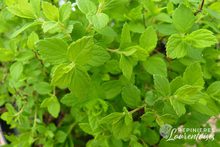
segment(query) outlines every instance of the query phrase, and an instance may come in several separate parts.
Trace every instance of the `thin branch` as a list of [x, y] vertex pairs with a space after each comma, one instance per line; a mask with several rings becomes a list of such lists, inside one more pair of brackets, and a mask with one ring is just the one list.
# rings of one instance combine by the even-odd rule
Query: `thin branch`
[[204, 6], [205, 0], [202, 0], [202, 1], [198, 9], [194, 14], [195, 16], [199, 13], [202, 12]]

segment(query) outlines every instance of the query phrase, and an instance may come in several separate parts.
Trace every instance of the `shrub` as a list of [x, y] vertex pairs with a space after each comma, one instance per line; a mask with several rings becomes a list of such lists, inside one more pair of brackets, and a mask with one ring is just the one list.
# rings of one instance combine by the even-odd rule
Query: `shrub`
[[206, 2], [197, 0], [106, 0], [79, 0], [62, 3], [57, 1], [41, 0], [5, 0], [0, 2], [0, 77], [1, 81], [0, 92], [1, 117], [11, 128], [15, 129], [15, 134], [4, 134], [11, 146], [61, 146], [116, 147], [129, 146], [133, 147], [158, 146], [162, 147], [191, 145], [200, 146], [219, 146], [219, 134], [215, 132], [215, 141], [210, 141], [184, 139], [171, 141], [167, 141], [163, 134], [171, 125], [176, 128], [180, 127], [191, 128], [211, 128], [207, 122], [211, 116], [218, 116], [220, 109], [220, 57], [219, 44], [220, 2], [210, 0]]

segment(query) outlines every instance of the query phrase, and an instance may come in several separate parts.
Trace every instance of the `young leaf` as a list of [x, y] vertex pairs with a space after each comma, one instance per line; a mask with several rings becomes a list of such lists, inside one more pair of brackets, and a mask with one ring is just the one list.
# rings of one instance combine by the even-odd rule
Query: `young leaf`
[[172, 96], [170, 99], [171, 106], [172, 105], [174, 110], [175, 110], [176, 113], [179, 117], [186, 113], [185, 105], [183, 104], [174, 98]]
[[76, 97], [81, 98], [86, 98], [87, 94], [88, 96], [88, 92], [90, 85], [90, 77], [86, 71], [78, 67], [74, 68], [72, 77], [71, 82], [69, 88], [76, 96]]
[[35, 47], [35, 43], [40, 40], [39, 39], [38, 35], [34, 32], [32, 32], [29, 36], [27, 41], [27, 45], [29, 49], [34, 49]]
[[140, 46], [147, 50], [148, 52], [152, 52], [155, 48], [157, 44], [158, 39], [157, 36], [156, 32], [152, 26], [151, 26], [147, 28], [141, 36], [140, 39], [139, 43], [140, 41]]
[[100, 30], [104, 28], [108, 24], [109, 20], [108, 14], [107, 16], [105, 13], [98, 13], [94, 15], [88, 15], [87, 17], [92, 25], [93, 25], [95, 29]]
[[120, 45], [120, 49], [124, 49], [130, 45], [131, 44], [131, 40], [130, 31], [129, 27], [127, 23], [125, 23], [122, 29], [121, 36]]
[[48, 2], [43, 1], [42, 4], [42, 6], [43, 12], [47, 19], [55, 21], [58, 21], [59, 17], [59, 11], [57, 7]]
[[23, 71], [23, 64], [20, 62], [15, 62], [15, 63], [11, 65], [10, 70], [10, 75], [14, 80], [18, 80], [21, 75]]
[[128, 56], [121, 55], [121, 56], [119, 64], [123, 74], [127, 79], [130, 79], [133, 71], [133, 63], [131, 57], [126, 57]]
[[68, 48], [68, 52], [67, 53], [69, 57], [70, 60], [73, 61], [78, 64], [83, 65], [88, 63], [88, 62], [91, 58], [92, 54], [92, 50], [94, 46], [93, 38], [92, 37], [88, 37], [86, 36], [84, 37], [80, 39], [79, 39], [71, 44], [70, 45]]
[[183, 79], [186, 84], [197, 86], [203, 87], [204, 83], [203, 77], [203, 73], [201, 67], [199, 63], [194, 63], [190, 65], [186, 68], [186, 69], [183, 75]]
[[167, 68], [166, 64], [163, 59], [159, 58], [161, 57], [156, 57], [152, 56], [154, 57], [150, 57], [144, 62], [143, 63], [144, 69], [148, 72], [153, 75], [156, 74], [164, 76], [167, 76]]
[[173, 16], [173, 23], [177, 30], [183, 33], [187, 32], [190, 28], [191, 29], [195, 21], [195, 17], [193, 13], [190, 8], [186, 7], [186, 6], [182, 4], [174, 11]]
[[67, 52], [68, 44], [64, 41], [61, 39], [55, 38], [51, 38], [49, 39], [41, 40], [36, 44], [36, 48], [38, 49], [41, 56], [45, 61], [50, 63], [51, 64], [58, 64], [62, 63], [67, 62]]
[[8, 9], [11, 13], [15, 15], [23, 18], [34, 19], [35, 17], [35, 13], [32, 7], [32, 5], [27, 1], [29, 0], [18, 0], [16, 4], [12, 5], [9, 6]]
[[49, 83], [45, 82], [39, 82], [34, 85], [34, 90], [38, 92], [40, 94], [51, 94], [49, 93], [53, 90], [52, 89]]
[[77, 5], [81, 12], [85, 14], [95, 14], [97, 10], [96, 5], [90, 0], [76, 0]]
[[3, 62], [7, 62], [13, 60], [14, 56], [14, 55], [13, 51], [8, 49], [0, 48], [0, 61]]
[[219, 102], [220, 102], [220, 81], [217, 81], [213, 83], [208, 87], [207, 92], [208, 93], [210, 97]]
[[154, 80], [154, 85], [156, 90], [163, 96], [169, 96], [170, 94], [170, 85], [168, 79], [166, 77], [159, 75], [155, 75], [153, 76]]
[[217, 43], [217, 38], [212, 34], [214, 33], [206, 29], [200, 29], [198, 30], [197, 30], [188, 35], [187, 38], [191, 43], [192, 45], [193, 46], [197, 48], [203, 48], [210, 47], [215, 44]]
[[59, 114], [60, 110], [60, 104], [58, 100], [55, 96], [52, 96], [52, 97], [44, 99], [42, 103], [41, 102], [41, 107], [44, 108], [46, 107], [47, 108], [49, 113], [54, 117], [57, 118]]
[[189, 46], [183, 39], [183, 37], [178, 34], [174, 34], [170, 36], [166, 45], [166, 50], [167, 56], [174, 59], [177, 58], [181, 58], [185, 56], [186, 56], [187, 52], [187, 48], [189, 48]]
[[181, 103], [188, 104], [193, 104], [200, 99], [199, 94], [199, 93], [201, 89], [201, 87], [197, 86], [185, 85], [183, 86], [178, 89], [177, 90], [174, 94], [175, 99], [181, 102]]
[[73, 74], [73, 69], [75, 68], [75, 64], [73, 63], [68, 64], [64, 63], [66, 64], [61, 64], [55, 67], [54, 71], [52, 73], [52, 79], [51, 84], [55, 86], [57, 86], [63, 89], [68, 87], [70, 85]]
[[122, 84], [120, 80], [110, 80], [112, 81], [108, 81], [102, 84], [103, 90], [104, 88], [105, 95], [107, 99], [111, 99], [120, 94], [120, 93], [122, 89]]
[[72, 11], [72, 7], [70, 2], [68, 2], [64, 4], [60, 7], [59, 11], [60, 21], [63, 22], [67, 20], [70, 16]]
[[139, 106], [141, 102], [141, 98], [140, 91], [136, 86], [132, 85], [129, 85], [125, 86], [122, 90], [122, 97], [124, 101], [129, 107], [134, 108]]

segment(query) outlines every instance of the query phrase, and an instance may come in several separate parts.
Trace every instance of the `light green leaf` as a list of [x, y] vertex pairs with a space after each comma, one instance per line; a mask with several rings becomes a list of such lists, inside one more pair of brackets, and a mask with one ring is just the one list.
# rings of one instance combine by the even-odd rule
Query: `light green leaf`
[[153, 76], [154, 80], [154, 85], [156, 90], [163, 96], [169, 96], [171, 92], [170, 91], [170, 85], [168, 79], [166, 77], [159, 75], [155, 75]]
[[10, 38], [14, 38], [27, 29], [40, 24], [42, 23], [36, 21], [26, 24], [22, 27], [14, 32], [10, 35]]
[[95, 14], [97, 10], [97, 7], [96, 6], [92, 1], [88, 0], [76, 0], [77, 5], [81, 12], [85, 14]]
[[133, 126], [133, 120], [131, 114], [127, 113], [126, 112], [123, 116], [118, 118], [118, 120], [115, 120], [112, 125], [112, 130], [114, 137], [120, 139], [124, 139], [124, 140], [128, 139], [131, 134], [131, 133]]
[[93, 25], [95, 29], [99, 30], [102, 29], [107, 26], [108, 22], [109, 22], [109, 18], [108, 15], [107, 15], [104, 13], [98, 13], [94, 15], [88, 15], [87, 17], [92, 25]]
[[72, 10], [72, 7], [70, 2], [68, 2], [64, 4], [59, 8], [59, 11], [60, 21], [63, 22], [69, 18], [71, 14]]
[[1, 62], [5, 62], [12, 61], [14, 57], [14, 55], [13, 51], [8, 49], [0, 48], [0, 60]]
[[181, 58], [185, 56], [186, 56], [187, 52], [187, 50], [189, 47], [189, 45], [185, 42], [183, 37], [178, 34], [174, 34], [170, 36], [166, 45], [166, 50], [167, 56], [174, 59], [177, 58]]
[[41, 102], [41, 107], [43, 108], [47, 108], [49, 113], [54, 117], [57, 118], [59, 114], [60, 110], [60, 104], [58, 100], [55, 96], [52, 96], [52, 97], [44, 99], [42, 103]]
[[95, 45], [91, 52], [92, 55], [90, 60], [88, 62], [89, 65], [94, 66], [98, 66], [102, 65], [107, 61], [109, 60], [111, 56], [109, 54], [106, 49], [105, 49], [100, 46]]
[[128, 85], [124, 87], [123, 86], [122, 93], [122, 97], [124, 101], [129, 107], [134, 108], [139, 106], [141, 102], [141, 98], [140, 93], [141, 95], [140, 91], [136, 86], [132, 85]]
[[217, 43], [217, 38], [212, 34], [214, 33], [206, 29], [200, 29], [198, 30], [197, 30], [193, 32], [187, 36], [187, 40], [189, 40], [192, 46], [196, 47], [197, 48], [203, 48], [210, 47], [215, 44]]
[[103, 90], [104, 88], [105, 95], [107, 99], [111, 99], [115, 97], [120, 94], [120, 93], [122, 89], [122, 85], [121, 81], [117, 80], [110, 80], [112, 81], [108, 81], [103, 84], [102, 83]]
[[79, 67], [77, 67], [73, 69], [73, 73], [71, 81], [69, 88], [76, 96], [76, 97], [81, 98], [86, 98], [88, 94], [88, 92], [90, 85], [90, 77], [87, 72]]
[[147, 50], [148, 52], [152, 52], [156, 47], [158, 39], [157, 36], [156, 32], [152, 26], [151, 26], [147, 28], [142, 34], [140, 38], [140, 46]]
[[183, 78], [180, 76], [177, 77], [170, 82], [171, 94], [174, 94], [178, 88], [182, 87], [184, 84]]
[[41, 12], [41, 0], [30, 0], [30, 3], [34, 12], [37, 17], [39, 17]]
[[23, 71], [23, 64], [20, 62], [17, 62], [13, 63], [10, 67], [10, 75], [14, 80], [18, 80], [21, 75]]
[[131, 44], [131, 40], [130, 31], [129, 27], [127, 23], [125, 23], [122, 29], [121, 36], [120, 45], [120, 49], [122, 49], [122, 50], [126, 48]]
[[130, 57], [126, 57], [128, 56], [121, 55], [120, 62], [119, 60], [119, 65], [121, 69], [124, 76], [128, 79], [130, 79], [133, 71], [133, 65], [132, 58]]
[[77, 64], [83, 65], [88, 63], [88, 62], [91, 58], [92, 54], [92, 50], [94, 46], [93, 38], [92, 37], [88, 37], [86, 36], [84, 37], [80, 39], [79, 39], [71, 44], [70, 45], [68, 49], [68, 55], [70, 60], [75, 62]]
[[199, 63], [194, 63], [190, 65], [189, 65], [186, 69], [183, 75], [183, 79], [186, 84], [198, 86], [203, 87], [204, 83], [203, 77], [203, 73], [201, 67]]
[[58, 22], [52, 21], [45, 21], [42, 25], [43, 32], [45, 33], [49, 32], [50, 34], [50, 31], [55, 32], [56, 32], [57, 29], [59, 29], [58, 26]]
[[214, 82], [208, 87], [207, 92], [208, 93], [210, 97], [219, 102], [220, 102], [220, 81], [215, 81], [217, 82]]
[[156, 74], [164, 76], [167, 76], [167, 67], [165, 62], [162, 58], [153, 56], [151, 57], [150, 57], [144, 62], [143, 63], [144, 69], [148, 72], [153, 75]]
[[75, 64], [74, 63], [68, 64], [64, 63], [66, 64], [61, 64], [55, 67], [54, 71], [52, 73], [52, 79], [51, 84], [55, 86], [57, 86], [63, 89], [68, 87], [70, 85], [73, 73], [73, 69], [75, 68]]
[[31, 4], [27, 1], [29, 0], [19, 0], [14, 4], [9, 6], [8, 9], [11, 13], [15, 15], [23, 18], [34, 19], [35, 19], [35, 14], [34, 9], [33, 9]]
[[184, 33], [188, 31], [190, 29], [191, 29], [195, 21], [195, 17], [191, 9], [186, 7], [186, 6], [182, 4], [174, 11], [173, 16], [173, 23], [177, 30]]
[[174, 94], [175, 99], [181, 102], [181, 103], [188, 104], [193, 104], [200, 99], [199, 94], [201, 93], [199, 93], [201, 89], [201, 87], [197, 86], [185, 85], [183, 86], [178, 89], [177, 90]]
[[47, 19], [51, 20], [58, 21], [59, 17], [59, 11], [57, 7], [48, 2], [43, 1], [42, 4], [42, 6], [43, 12]]
[[27, 45], [29, 49], [34, 49], [35, 47], [35, 43], [40, 40], [39, 39], [38, 35], [34, 32], [32, 32], [29, 36], [27, 41]]
[[49, 93], [53, 90], [52, 89], [49, 83], [45, 82], [39, 82], [35, 84], [34, 85], [34, 90], [38, 92], [40, 94], [51, 94]]
[[177, 100], [175, 98], [171, 97], [170, 100], [171, 105], [172, 105], [174, 110], [175, 110], [176, 113], [179, 117], [186, 113], [185, 105], [181, 103]]
[[55, 38], [51, 38], [49, 39], [41, 40], [37, 43], [36, 47], [39, 51], [40, 54], [44, 61], [49, 62], [51, 64], [58, 64], [62, 63], [67, 62], [67, 52], [68, 44], [64, 41], [61, 39]]

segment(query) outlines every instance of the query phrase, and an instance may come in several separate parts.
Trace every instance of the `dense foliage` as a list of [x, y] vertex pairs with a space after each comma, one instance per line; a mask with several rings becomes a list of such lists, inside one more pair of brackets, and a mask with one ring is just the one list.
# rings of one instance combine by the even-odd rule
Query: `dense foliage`
[[183, 125], [190, 128], [201, 127], [211, 127], [206, 123], [210, 117], [220, 115], [220, 53], [218, 40], [220, 40], [220, 2], [212, 0], [206, 0], [204, 4], [202, 0], [79, 0], [62, 3], [55, 0], [0, 0], [0, 94], [1, 118], [14, 130], [14, 134], [4, 134], [11, 146], [27, 147], [32, 146], [64, 146], [68, 147], [77, 146], [100, 147], [135, 147], [158, 146], [162, 147], [173, 146], [184, 146], [188, 144], [202, 146], [218, 146], [220, 136], [216, 132], [214, 141], [178, 140], [169, 142], [160, 136], [159, 129], [161, 125], [168, 124], [177, 127]]

